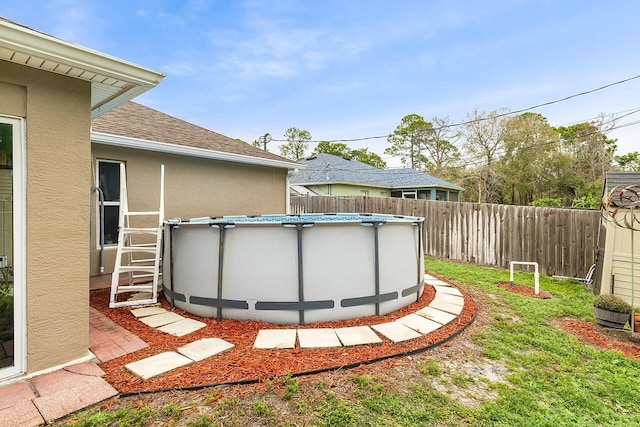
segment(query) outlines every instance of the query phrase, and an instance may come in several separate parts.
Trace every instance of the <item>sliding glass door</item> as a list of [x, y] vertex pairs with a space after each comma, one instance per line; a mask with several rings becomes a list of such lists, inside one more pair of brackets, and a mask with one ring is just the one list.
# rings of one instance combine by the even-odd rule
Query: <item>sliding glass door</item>
[[24, 229], [24, 140], [22, 119], [0, 116], [0, 380], [24, 373], [24, 308], [24, 244], [25, 240]]

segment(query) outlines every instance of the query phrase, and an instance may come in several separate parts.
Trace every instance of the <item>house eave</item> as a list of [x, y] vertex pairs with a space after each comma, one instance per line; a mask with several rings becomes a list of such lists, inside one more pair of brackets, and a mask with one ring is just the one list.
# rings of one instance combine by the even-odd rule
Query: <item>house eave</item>
[[452, 191], [464, 191], [464, 189], [455, 187], [445, 186], [435, 184], [433, 185], [400, 185], [387, 187], [392, 190], [413, 189], [440, 189]]
[[100, 52], [59, 39], [0, 17], [0, 59], [17, 64], [90, 82], [92, 91], [91, 108], [91, 118], [94, 118], [156, 86], [166, 76], [164, 74]]
[[93, 143], [123, 148], [133, 149], [200, 158], [214, 160], [237, 163], [259, 166], [272, 167], [291, 170], [298, 169], [305, 169], [307, 166], [297, 163], [268, 159], [238, 154], [185, 146], [176, 144], [165, 143], [121, 136], [91, 131], [91, 142]]
[[304, 183], [298, 182], [291, 185], [307, 186], [329, 185], [344, 185], [364, 187], [371, 187], [383, 189], [389, 189], [390, 187], [382, 185], [377, 184], [359, 183], [343, 181], [333, 181], [327, 180], [329, 181], [305, 182]]

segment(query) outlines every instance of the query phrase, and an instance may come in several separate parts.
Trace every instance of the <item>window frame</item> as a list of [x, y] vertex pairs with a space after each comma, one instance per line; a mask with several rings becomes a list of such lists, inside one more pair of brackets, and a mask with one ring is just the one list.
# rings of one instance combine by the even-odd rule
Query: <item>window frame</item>
[[[96, 245], [96, 249], [100, 249], [102, 247], [105, 249], [113, 249], [117, 248], [117, 237], [114, 243], [103, 243], [100, 233], [100, 224], [101, 220], [100, 203], [99, 197], [96, 197], [95, 208], [96, 216], [97, 220], [95, 225]], [[117, 171], [118, 169], [120, 187], [121, 189], [123, 176], [120, 173], [121, 167], [119, 166], [124, 165], [126, 169], [126, 162], [121, 160], [108, 159], [100, 158], [96, 158], [95, 179], [95, 186], [101, 189], [100, 182], [100, 165], [103, 163], [110, 163], [118, 165]], [[118, 207], [118, 221], [121, 211], [120, 207], [121, 205], [120, 194], [117, 201], [104, 201], [104, 207]], [[118, 231], [116, 225], [116, 237]]]
[[27, 372], [27, 352], [26, 333], [27, 329], [26, 268], [26, 253], [27, 243], [26, 229], [27, 225], [26, 220], [27, 207], [26, 202], [27, 173], [26, 164], [26, 118], [0, 114], [0, 122], [12, 125], [12, 169], [13, 177], [12, 190], [13, 252], [12, 256], [13, 284], [13, 304], [14, 308], [13, 317], [13, 351], [14, 355], [13, 364], [0, 369], [0, 382], [19, 376]]

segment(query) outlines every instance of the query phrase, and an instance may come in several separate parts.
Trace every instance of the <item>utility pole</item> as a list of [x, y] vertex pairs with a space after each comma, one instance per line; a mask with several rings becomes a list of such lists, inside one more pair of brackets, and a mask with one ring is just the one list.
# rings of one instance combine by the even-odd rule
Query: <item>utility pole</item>
[[272, 139], [271, 135], [268, 133], [265, 134], [265, 135], [258, 137], [258, 141], [263, 144], [263, 150], [267, 151], [267, 148], [266, 148], [268, 141], [269, 143]]

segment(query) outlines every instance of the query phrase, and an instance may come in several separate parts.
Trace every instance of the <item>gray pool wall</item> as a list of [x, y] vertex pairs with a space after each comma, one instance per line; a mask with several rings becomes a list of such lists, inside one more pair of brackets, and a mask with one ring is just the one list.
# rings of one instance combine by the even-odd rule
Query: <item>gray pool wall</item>
[[177, 307], [196, 315], [221, 319], [254, 320], [277, 324], [305, 324], [322, 321], [343, 320], [365, 316], [388, 314], [416, 301], [422, 294], [424, 277], [422, 243], [423, 218], [373, 214], [309, 214], [291, 216], [279, 215], [194, 218], [188, 221], [172, 220], [165, 224], [165, 245], [163, 257], [163, 288], [167, 299]]

